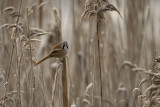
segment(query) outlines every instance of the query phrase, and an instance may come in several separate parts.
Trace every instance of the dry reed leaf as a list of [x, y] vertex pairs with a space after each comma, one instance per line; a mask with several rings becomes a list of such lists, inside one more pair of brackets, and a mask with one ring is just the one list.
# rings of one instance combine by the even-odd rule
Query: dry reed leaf
[[43, 42], [39, 39], [30, 39], [31, 42]]
[[56, 8], [53, 8], [53, 11], [55, 16], [56, 22], [58, 26], [58, 27], [60, 30], [61, 32], [61, 22], [58, 15], [57, 10]]
[[127, 88], [123, 87], [119, 88], [118, 88], [115, 93], [116, 93], [116, 95], [121, 92], [125, 92], [128, 93], [128, 92]]
[[8, 7], [2, 10], [5, 11], [12, 11], [16, 9], [13, 7]]
[[98, 9], [97, 14], [102, 14], [103, 12], [110, 11], [117, 11], [121, 18], [122, 18], [122, 17], [120, 13], [116, 7], [109, 3], [103, 5]]
[[148, 96], [144, 95], [139, 95], [138, 98], [141, 102], [142, 101]]
[[138, 97], [138, 96], [142, 95], [142, 93], [139, 88], [134, 88], [132, 92], [132, 95], [134, 99], [135, 102], [136, 100]]
[[139, 93], [139, 95], [142, 95], [142, 93], [139, 88], [134, 88], [132, 92], [132, 94]]
[[[94, 9], [91, 7], [96, 7], [94, 6], [98, 3], [92, 0], [86, 0], [85, 5], [85, 9], [81, 16], [81, 23], [86, 15], [87, 16], [90, 17], [92, 15], [93, 15], [93, 11], [94, 11], [96, 10], [92, 10]], [[94, 12], [95, 13], [97, 12]], [[89, 13], [89, 16], [88, 15]]]
[[29, 17], [32, 13], [33, 15], [34, 9], [35, 11], [36, 4], [35, 3], [31, 6], [32, 7], [28, 9], [28, 15]]
[[[20, 34], [20, 38], [19, 37], [18, 38], [16, 38], [16, 43], [20, 42], [20, 41], [23, 42], [23, 41], [27, 41], [27, 39], [25, 35], [22, 34]], [[20, 40], [19, 40], [20, 39]]]
[[152, 100], [159, 94], [159, 90], [152, 90], [149, 95], [149, 97], [153, 97], [152, 98], [151, 100]]
[[160, 104], [160, 97], [158, 96], [159, 97], [154, 100], [159, 104]]
[[88, 97], [91, 96], [87, 93], [85, 93], [84, 96]]
[[121, 93], [125, 93], [123, 94], [127, 97], [128, 96], [128, 92], [127, 88], [123, 87], [118, 88], [115, 92], [115, 98], [119, 98], [118, 97]]
[[86, 93], [88, 93], [91, 88], [93, 87], [93, 83], [91, 83], [86, 87], [85, 92]]
[[160, 85], [160, 78], [153, 77], [152, 80], [153, 84], [158, 85]]
[[150, 70], [142, 72], [145, 74], [148, 74], [149, 75], [160, 79], [160, 73], [154, 73]]
[[19, 57], [20, 64], [22, 62], [23, 54], [23, 53], [22, 51]]
[[37, 33], [41, 33], [46, 32], [44, 30], [36, 28], [30, 28], [31, 35], [33, 32], [34, 34]]
[[81, 22], [82, 22], [84, 18], [89, 11], [90, 10], [86, 10], [82, 13], [81, 18]]
[[8, 84], [8, 82], [6, 82], [5, 81], [4, 86]]
[[11, 16], [13, 17], [21, 17], [23, 15], [18, 14], [20, 13], [16, 13]]
[[131, 70], [135, 72], [139, 72], [148, 71], [146, 69], [137, 67], [135, 68], [134, 68]]
[[19, 11], [18, 13], [15, 9], [15, 11], [12, 11], [9, 15], [13, 17], [20, 16], [19, 13]]
[[148, 107], [159, 107], [159, 101], [158, 103], [156, 99], [159, 99], [159, 96], [153, 95], [155, 96], [151, 97], [149, 101], [150, 101], [150, 105], [149, 103]]
[[17, 27], [17, 24], [10, 24], [7, 28], [7, 29], [12, 28], [12, 27], [17, 28], [22, 32], [23, 32], [23, 28], [19, 25]]
[[4, 106], [7, 101], [10, 101], [15, 103], [13, 104], [16, 104], [15, 101], [11, 98], [9, 96], [5, 96], [5, 100], [3, 100], [2, 106]]
[[143, 104], [144, 102], [143, 107], [150, 107], [150, 100], [145, 101], [143, 102]]
[[38, 33], [32, 36], [32, 38], [33, 38], [44, 35], [50, 34], [52, 32], [46, 32], [42, 33]]
[[145, 91], [146, 94], [148, 91], [156, 90], [160, 88], [160, 86], [159, 86], [152, 84], [152, 85], [148, 87]]
[[28, 11], [28, 15], [29, 17], [32, 13], [33, 15], [33, 9], [29, 9]]
[[94, 10], [89, 12], [88, 13], [87, 17], [88, 15], [88, 20], [91, 16], [95, 16], [96, 15], [96, 11]]
[[32, 58], [32, 59], [29, 57], [25, 57], [25, 61], [32, 61], [34, 65], [35, 63], [36, 65], [36, 61]]
[[52, 86], [52, 101], [54, 101], [56, 91], [57, 83], [58, 79], [57, 79], [59, 71], [58, 70], [59, 64], [56, 69], [56, 72], [54, 78], [54, 82]]
[[132, 64], [132, 63], [128, 61], [124, 61], [122, 65], [122, 67], [126, 65], [132, 68], [134, 68], [138, 66], [136, 64]]
[[[81, 18], [81, 23], [86, 15], [87, 15], [89, 19], [91, 16], [98, 14], [97, 15], [100, 22], [100, 19], [105, 19], [104, 15], [103, 14], [104, 12], [109, 11], [117, 11], [118, 13], [121, 17], [122, 18], [121, 14], [120, 13], [117, 8], [114, 7], [116, 6], [114, 6], [108, 2], [106, 4], [102, 5], [97, 9], [99, 10], [95, 9], [101, 4], [98, 2], [92, 2], [86, 1], [85, 6], [85, 10], [82, 15]], [[92, 10], [91, 10], [90, 6], [91, 8], [92, 5], [94, 5], [94, 9]]]
[[16, 28], [12, 28], [12, 32], [11, 37], [12, 40], [16, 39], [16, 34], [15, 36]]
[[115, 104], [113, 104], [113, 102], [107, 99], [103, 99], [103, 100], [113, 106], [115, 106]]
[[86, 0], [85, 5], [85, 10], [88, 10], [89, 8], [89, 11], [92, 6], [94, 7], [94, 5], [96, 5], [99, 3], [97, 1], [91, 0]]
[[144, 78], [140, 81], [139, 86], [140, 86], [144, 83], [148, 81], [149, 80], [151, 79], [149, 78]]
[[38, 11], [42, 6], [43, 6], [48, 3], [46, 2], [44, 2], [40, 4], [37, 8]]
[[41, 40], [37, 39], [31, 39], [29, 40], [28, 40], [25, 42], [23, 47], [25, 47], [29, 44], [31, 43], [29, 42], [41, 42]]
[[154, 67], [154, 69], [160, 71], [160, 67], [159, 66], [155, 66], [157, 67]]
[[[99, 14], [98, 17], [99, 20], [103, 20], [101, 19], [105, 20], [105, 18], [104, 14]], [[102, 22], [102, 24], [103, 24], [103, 23]]]
[[82, 103], [87, 103], [85, 104], [91, 105], [90, 101], [86, 99], [84, 99], [83, 98]]
[[52, 32], [46, 32], [41, 29], [35, 28], [31, 28], [30, 31], [30, 37], [34, 38], [35, 37], [43, 35], [50, 34]]
[[4, 27], [7, 27], [11, 24], [3, 24], [0, 28], [0, 29]]
[[[22, 52], [19, 58], [21, 64], [22, 60], [23, 56], [22, 58], [23, 53]], [[25, 57], [25, 61], [31, 61], [31, 58], [29, 57]], [[35, 65], [36, 61], [35, 60], [34, 61], [32, 57], [32, 61]], [[35, 55], [36, 57], [36, 54], [32, 53], [34, 57]], [[35, 49], [35, 51], [36, 51], [36, 50]]]
[[32, 50], [30, 51], [37, 51], [35, 47], [32, 46], [30, 50], [30, 45], [29, 44], [27, 45], [24, 47], [23, 46], [23, 50], [24, 52]]
[[29, 42], [33, 42], [39, 40], [37, 41], [41, 41], [38, 39], [34, 39], [36, 40], [30, 39], [31, 40], [27, 39], [24, 43], [24, 47], [29, 44], [31, 43]]
[[[16, 91], [11, 91], [5, 94], [8, 94], [6, 95], [18, 94], [18, 92]], [[24, 91], [19, 91], [22, 93], [24, 93]]]

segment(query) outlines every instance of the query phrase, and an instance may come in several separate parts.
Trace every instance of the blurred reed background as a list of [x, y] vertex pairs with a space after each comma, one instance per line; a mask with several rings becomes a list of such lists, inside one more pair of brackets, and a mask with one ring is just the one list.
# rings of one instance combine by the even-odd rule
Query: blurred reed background
[[[62, 93], [65, 88], [62, 87], [62, 65], [58, 59], [52, 58], [49, 59], [37, 66], [34, 66], [34, 62], [37, 61], [46, 55], [56, 43], [60, 41], [60, 36], [69, 43], [69, 52], [67, 56], [67, 69], [68, 91], [68, 107], [79, 107], [160, 107], [160, 78], [159, 74], [160, 50], [159, 46], [160, 22], [160, 0], [74, 0], [0, 0], [0, 107], [63, 107], [63, 95]], [[108, 2], [117, 8], [120, 13], [113, 11], [108, 11], [98, 14], [98, 10]]]

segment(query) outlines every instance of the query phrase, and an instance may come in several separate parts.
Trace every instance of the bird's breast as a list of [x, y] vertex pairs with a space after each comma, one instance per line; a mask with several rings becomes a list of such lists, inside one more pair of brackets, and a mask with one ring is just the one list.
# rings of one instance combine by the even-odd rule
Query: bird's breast
[[58, 58], [62, 58], [66, 56], [68, 52], [68, 48], [64, 47], [66, 48], [60, 50], [58, 53], [58, 54], [53, 55], [53, 57]]

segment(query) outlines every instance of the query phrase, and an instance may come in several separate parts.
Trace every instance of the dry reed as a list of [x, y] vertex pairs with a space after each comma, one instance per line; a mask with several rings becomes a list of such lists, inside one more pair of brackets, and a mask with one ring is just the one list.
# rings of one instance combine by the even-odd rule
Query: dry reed
[[[35, 1], [29, 0], [19, 0], [12, 1], [4, 0], [0, 0], [0, 82], [0, 106], [5, 107], [11, 106], [16, 107], [65, 107], [153, 107], [159, 107], [160, 105], [159, 95], [160, 71], [159, 65], [160, 61], [159, 52], [160, 54], [159, 43], [159, 31], [160, 25], [158, 25], [159, 21], [159, 5], [160, 1], [142, 0], [126, 0], [122, 1], [102, 0], [71, 0], [67, 1], [63, 0], [48, 0], [50, 1], [42, 0]], [[62, 39], [68, 41], [69, 45], [69, 52], [66, 58], [61, 62], [53, 57], [38, 66], [34, 67], [33, 64], [39, 59], [47, 54], [52, 47]]]

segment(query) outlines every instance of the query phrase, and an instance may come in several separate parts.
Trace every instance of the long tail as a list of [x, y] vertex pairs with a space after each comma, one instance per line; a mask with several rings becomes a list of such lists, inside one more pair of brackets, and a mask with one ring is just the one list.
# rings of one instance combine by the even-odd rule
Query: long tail
[[48, 58], [50, 57], [48, 56], [45, 57], [36, 63], [35, 63], [34, 67], [35, 66], [39, 64]]

